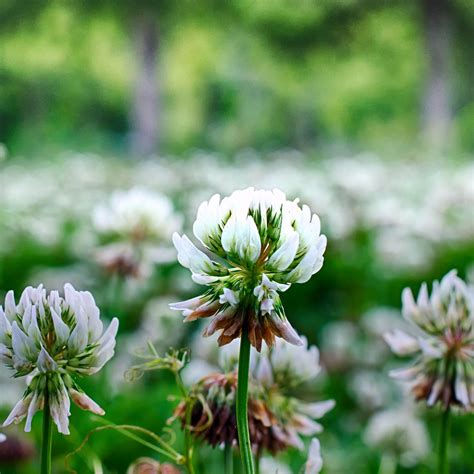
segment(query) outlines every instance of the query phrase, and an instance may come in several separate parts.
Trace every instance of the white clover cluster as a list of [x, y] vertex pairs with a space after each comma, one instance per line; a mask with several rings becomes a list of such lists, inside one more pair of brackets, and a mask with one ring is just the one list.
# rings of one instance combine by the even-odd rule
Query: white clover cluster
[[426, 426], [415, 414], [412, 407], [408, 405], [380, 411], [373, 415], [369, 420], [364, 435], [365, 443], [380, 452], [389, 454], [394, 457], [399, 463], [407, 467], [410, 467], [417, 464], [429, 454], [430, 450], [430, 444], [428, 432]]
[[267, 191], [249, 188], [237, 191], [222, 199], [217, 195], [201, 204], [193, 228], [194, 234], [205, 250], [198, 249], [186, 235], [173, 234], [173, 239], [181, 265], [191, 270], [194, 282], [210, 286], [203, 295], [170, 306], [174, 309], [182, 311], [187, 321], [205, 317], [213, 317], [205, 332], [206, 337], [220, 330], [219, 344], [224, 345], [239, 337], [244, 324], [248, 326], [251, 343], [260, 351], [263, 339], [271, 347], [278, 336], [293, 344], [301, 344], [301, 340], [286, 318], [279, 293], [285, 291], [294, 283], [303, 283], [322, 268], [327, 237], [320, 234], [320, 220], [306, 205], [300, 206], [298, 200], [292, 201], [287, 200], [285, 194], [279, 190]]
[[64, 297], [60, 296], [58, 291], [52, 291], [48, 294], [41, 285], [36, 288], [28, 287], [24, 290], [17, 305], [12, 291], [8, 292], [5, 299], [5, 308], [0, 307], [0, 360], [14, 372], [14, 377], [28, 376], [28, 386], [22, 398], [15, 406], [6, 420], [3, 426], [19, 422], [26, 417], [25, 431], [30, 431], [33, 417], [36, 412], [43, 409], [47, 397], [51, 416], [57, 426], [60, 433], [69, 434], [70, 399], [82, 408], [101, 415], [105, 412], [78, 387], [76, 378], [97, 373], [114, 354], [115, 339], [118, 328], [118, 321], [115, 317], [104, 332], [99, 310], [91, 293], [84, 291], [76, 291], [69, 283], [64, 288]]
[[392, 371], [391, 376], [410, 381], [413, 386], [413, 391], [417, 399], [425, 399], [430, 406], [440, 402], [445, 406], [456, 405], [468, 411], [474, 410], [474, 289], [461, 280], [454, 269], [446, 275], [440, 282], [434, 281], [431, 295], [429, 295], [426, 283], [422, 285], [416, 302], [410, 289], [405, 289], [402, 296], [404, 317], [415, 327], [412, 335], [400, 330], [395, 330], [385, 335], [385, 340], [396, 354], [401, 356], [416, 355], [415, 363], [410, 367]]
[[93, 212], [93, 223], [96, 230], [99, 234], [122, 240], [137, 241], [154, 241], [163, 242], [168, 241], [171, 236], [181, 225], [181, 220], [174, 211], [172, 200], [160, 193], [136, 187], [126, 191], [117, 191], [112, 194], [108, 203], [98, 205]]
[[[321, 418], [335, 407], [335, 401], [331, 399], [317, 402], [309, 402], [295, 396], [297, 387], [304, 382], [313, 381], [322, 369], [319, 363], [319, 352], [316, 346], [309, 346], [305, 337], [304, 345], [296, 347], [288, 352], [288, 344], [278, 343], [271, 349], [258, 354], [251, 363], [251, 374], [254, 379], [265, 388], [267, 401], [277, 415], [282, 415], [284, 422], [285, 430], [277, 433], [277, 437], [281, 437], [288, 444], [300, 450], [305, 449], [301, 436], [312, 436], [320, 433], [324, 430], [322, 426], [317, 420]], [[313, 367], [296, 369], [297, 364], [309, 364]], [[292, 367], [297, 373], [290, 373]]]
[[321, 371], [319, 350], [315, 345], [309, 346], [306, 337], [301, 336], [302, 346], [297, 346], [285, 344], [280, 340], [276, 341], [275, 347], [269, 351], [268, 357], [274, 374], [277, 379], [279, 384], [295, 385], [309, 381], [315, 378]]
[[[13, 159], [2, 164], [2, 191], [0, 195], [0, 213], [3, 225], [0, 237], [0, 254], [10, 252], [24, 239], [33, 240], [42, 246], [49, 247], [61, 242], [67, 244], [71, 253], [90, 254], [91, 236], [90, 213], [97, 203], [107, 200], [110, 189], [137, 187], [165, 193], [181, 204], [194, 217], [196, 206], [207, 196], [216, 191], [224, 195], [251, 182], [262, 188], [284, 187], [288, 195], [300, 196], [325, 222], [325, 234], [343, 249], [351, 250], [343, 244], [361, 230], [370, 232], [374, 258], [370, 261], [378, 271], [386, 269], [403, 273], [412, 269], [427, 268], [446, 246], [466, 246], [474, 237], [472, 210], [474, 203], [474, 166], [472, 160], [426, 160], [422, 155], [413, 160], [384, 160], [377, 156], [366, 154], [351, 157], [337, 156], [316, 162], [293, 150], [279, 151], [264, 155], [251, 150], [246, 159], [238, 155], [238, 173], [236, 162], [223, 160], [216, 154], [196, 152], [187, 160], [177, 160], [172, 157], [130, 163], [90, 154], [69, 153], [60, 160], [39, 160], [22, 163]], [[64, 229], [68, 229], [68, 239], [64, 239]]]

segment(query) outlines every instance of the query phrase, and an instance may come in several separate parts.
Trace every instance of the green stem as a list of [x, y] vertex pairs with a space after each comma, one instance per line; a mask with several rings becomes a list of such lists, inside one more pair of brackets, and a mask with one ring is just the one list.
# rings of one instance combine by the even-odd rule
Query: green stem
[[237, 397], [236, 413], [240, 452], [245, 474], [255, 474], [254, 466], [251, 447], [248, 419], [248, 388], [249, 376], [250, 354], [250, 341], [248, 335], [248, 327], [244, 324], [241, 337], [239, 361], [238, 374]]
[[260, 474], [260, 465], [261, 457], [260, 452], [256, 455], [255, 464], [255, 468], [256, 474]]
[[225, 446], [224, 457], [225, 455], [225, 473], [228, 474], [233, 474], [233, 458], [232, 447], [231, 443], [226, 443]]
[[51, 464], [52, 442], [52, 426], [49, 405], [49, 394], [47, 386], [45, 392], [43, 415], [42, 441], [41, 456], [41, 474], [51, 474]]
[[382, 457], [380, 466], [379, 470], [379, 474], [395, 474], [397, 470], [397, 461], [394, 455], [388, 454], [384, 454]]
[[176, 371], [175, 377], [177, 385], [186, 404], [186, 414], [185, 412], [186, 425], [184, 430], [185, 440], [186, 464], [185, 463], [188, 474], [194, 474], [193, 455], [194, 448], [191, 433], [189, 428], [191, 421], [191, 410], [192, 408], [188, 402], [187, 397], [187, 391], [182, 380], [180, 373]]
[[449, 440], [450, 424], [450, 406], [448, 405], [444, 411], [441, 418], [441, 423], [439, 436], [438, 449], [438, 474], [449, 474], [448, 449]]

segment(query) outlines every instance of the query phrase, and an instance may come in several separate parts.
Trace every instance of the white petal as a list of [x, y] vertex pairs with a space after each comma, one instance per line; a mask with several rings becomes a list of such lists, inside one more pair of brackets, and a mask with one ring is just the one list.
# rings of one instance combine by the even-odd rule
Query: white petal
[[30, 393], [25, 397], [18, 401], [2, 425], [5, 427], [13, 423], [17, 424], [23, 420], [27, 414], [30, 402], [33, 397], [33, 393]]
[[178, 253], [177, 257], [180, 264], [185, 267], [190, 269], [193, 273], [202, 274], [213, 273], [219, 269], [219, 265], [211, 260], [207, 255], [196, 247], [189, 239], [186, 235], [180, 236], [176, 231], [173, 235], [173, 243]]
[[411, 367], [396, 369], [389, 371], [389, 374], [392, 378], [400, 380], [411, 380], [419, 374], [420, 370], [420, 368], [416, 366], [412, 367]]
[[69, 337], [68, 342], [68, 349], [71, 356], [77, 355], [84, 351], [87, 345], [88, 341], [88, 324], [87, 317], [83, 309], [79, 305], [76, 310], [75, 316], [76, 320], [76, 325]]
[[5, 297], [5, 313], [7, 317], [12, 321], [15, 317], [17, 313], [17, 308], [15, 302], [14, 296], [14, 292], [11, 290], [9, 291], [8, 291]]
[[444, 383], [442, 379], [437, 379], [434, 383], [430, 394], [427, 400], [427, 405], [429, 406], [433, 406], [436, 402], [440, 394], [443, 387]]
[[321, 456], [320, 448], [320, 444], [319, 439], [313, 438], [311, 442], [309, 450], [308, 457], [305, 467], [305, 474], [318, 474], [322, 470], [323, 464], [323, 460]]
[[419, 336], [418, 341], [419, 346], [422, 351], [424, 356], [431, 359], [439, 359], [443, 357], [444, 351], [440, 348], [435, 346], [432, 341], [427, 340]]
[[70, 330], [66, 323], [62, 319], [57, 313], [53, 307], [50, 307], [53, 323], [55, 330], [57, 342], [60, 345], [66, 344], [70, 335]]
[[322, 266], [323, 261], [321, 252], [317, 246], [312, 246], [297, 266], [290, 272], [286, 278], [288, 282], [293, 283], [304, 283], [308, 281], [314, 273], [316, 273]]
[[462, 403], [465, 407], [468, 407], [470, 403], [468, 390], [466, 381], [459, 372], [459, 369], [458, 372], [455, 383], [455, 392], [457, 400]]
[[37, 362], [37, 366], [38, 370], [42, 373], [52, 372], [57, 371], [58, 365], [55, 361], [45, 349], [42, 345], [41, 350], [39, 354]]
[[402, 356], [412, 354], [420, 350], [420, 346], [416, 338], [413, 337], [400, 330], [396, 329], [396, 330], [384, 334], [384, 339], [394, 353]]
[[12, 324], [12, 346], [14, 355], [20, 360], [33, 362], [36, 359], [35, 354], [37, 351], [33, 340], [28, 337], [19, 327], [15, 320]]
[[304, 403], [299, 407], [299, 411], [313, 418], [318, 419], [324, 416], [328, 412], [334, 408], [336, 404], [334, 400], [325, 400], [327, 401], [320, 402], [308, 403]]
[[56, 391], [50, 392], [50, 414], [60, 433], [65, 435], [69, 435], [70, 399], [66, 388], [61, 378], [58, 377]]
[[83, 392], [80, 392], [70, 387], [69, 393], [73, 402], [79, 407], [84, 410], [87, 410], [93, 413], [101, 416], [105, 415], [105, 411], [95, 402]]
[[10, 339], [11, 335], [11, 325], [4, 312], [2, 307], [0, 305], [0, 343], [4, 343], [8, 341]]
[[32, 421], [35, 414], [39, 411], [40, 407], [40, 398], [39, 394], [35, 391], [32, 399], [30, 403], [28, 408], [26, 421], [25, 424], [25, 432], [30, 432], [31, 430]]
[[296, 255], [297, 250], [299, 245], [299, 235], [297, 232], [293, 231], [291, 235], [282, 244], [277, 251], [273, 253], [268, 262], [268, 267], [277, 271], [282, 271], [286, 270], [293, 261]]
[[100, 319], [100, 311], [96, 304], [92, 294], [88, 291], [80, 292], [81, 298], [81, 302], [84, 309], [88, 318], [88, 327], [89, 343], [93, 343], [99, 338], [103, 331], [103, 324]]
[[402, 297], [403, 315], [407, 320], [412, 320], [414, 314], [416, 314], [418, 310], [416, 306], [415, 300], [412, 292], [410, 288], [405, 288], [402, 293]]
[[234, 291], [227, 288], [224, 288], [222, 293], [219, 298], [219, 302], [222, 304], [228, 303], [232, 306], [237, 306], [239, 302], [239, 293]]
[[202, 304], [202, 298], [199, 296], [190, 299], [179, 302], [169, 304], [169, 308], [173, 310], [181, 311], [186, 310], [193, 310], [195, 309]]

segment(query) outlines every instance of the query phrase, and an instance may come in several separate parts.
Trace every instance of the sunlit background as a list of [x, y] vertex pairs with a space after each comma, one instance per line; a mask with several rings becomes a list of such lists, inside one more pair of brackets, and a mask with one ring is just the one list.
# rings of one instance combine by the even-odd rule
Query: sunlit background
[[[93, 292], [106, 319], [119, 315], [121, 327], [116, 357], [101, 374], [83, 382], [86, 391], [106, 409], [108, 419], [117, 423], [136, 423], [160, 433], [176, 404], [169, 396], [178, 393], [171, 376], [159, 372], [130, 383], [122, 375], [136, 360], [133, 354], [150, 338], [163, 353], [170, 347], [191, 347], [195, 364], [188, 369], [189, 381], [217, 363], [215, 351], [206, 346], [198, 323], [183, 325], [181, 315], [169, 312], [168, 303], [198, 294], [188, 272], [176, 264], [170, 233], [181, 229], [189, 234], [199, 203], [215, 193], [225, 195], [241, 187], [280, 188], [292, 199], [298, 198], [319, 214], [329, 243], [323, 270], [305, 285], [297, 285], [282, 296], [286, 310], [295, 328], [320, 348], [324, 369], [316, 387], [306, 387], [303, 397], [336, 400], [338, 406], [323, 419], [322, 448], [326, 473], [434, 473], [437, 415], [406, 403], [407, 395], [386, 373], [404, 362], [393, 358], [382, 338], [383, 331], [401, 326], [400, 295], [406, 285], [417, 291], [422, 282], [439, 278], [452, 268], [474, 285], [474, 3], [468, 0], [431, 0], [379, 2], [371, 0], [279, 0], [183, 1], [79, 1], [1, 0], [0, 5], [0, 302], [9, 288], [19, 292], [28, 284], [60, 289], [66, 281]], [[125, 473], [129, 463], [152, 452], [115, 432], [95, 433], [85, 449], [70, 462], [79, 473], [96, 472]], [[30, 436], [17, 428], [5, 429], [9, 442], [0, 444], [0, 472], [25, 474], [37, 472], [40, 415]], [[110, 232], [102, 211], [121, 198], [129, 202], [118, 218], [130, 223], [135, 209], [150, 209], [157, 227], [136, 257], [127, 231]], [[473, 415], [454, 418], [451, 474], [473, 472]], [[55, 438], [55, 473], [67, 472], [63, 458], [77, 447], [95, 424], [86, 413], [72, 410], [72, 436]], [[0, 410], [5, 417], [24, 389], [22, 382], [10, 380], [7, 369], [0, 368]], [[196, 457], [199, 473], [221, 473], [222, 453], [202, 445]], [[294, 450], [282, 456], [280, 469], [263, 464], [262, 474], [299, 472], [307, 453]], [[391, 471], [386, 459], [396, 459], [397, 471]], [[420, 421], [395, 427], [400, 419]], [[183, 441], [176, 424], [177, 446]]]

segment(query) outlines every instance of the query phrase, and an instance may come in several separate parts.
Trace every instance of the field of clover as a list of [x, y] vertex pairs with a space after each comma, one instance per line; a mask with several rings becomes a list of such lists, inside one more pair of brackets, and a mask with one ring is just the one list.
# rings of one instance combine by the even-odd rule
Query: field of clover
[[132, 163], [96, 155], [66, 154], [51, 160], [0, 162], [0, 409], [4, 421], [0, 431], [0, 473], [58, 473], [316, 474], [473, 473], [474, 464], [474, 164], [413, 158], [406, 161], [381, 161], [372, 154], [316, 161], [290, 149], [263, 156], [249, 149], [227, 162], [217, 155], [196, 152], [189, 159], [163, 158]]

